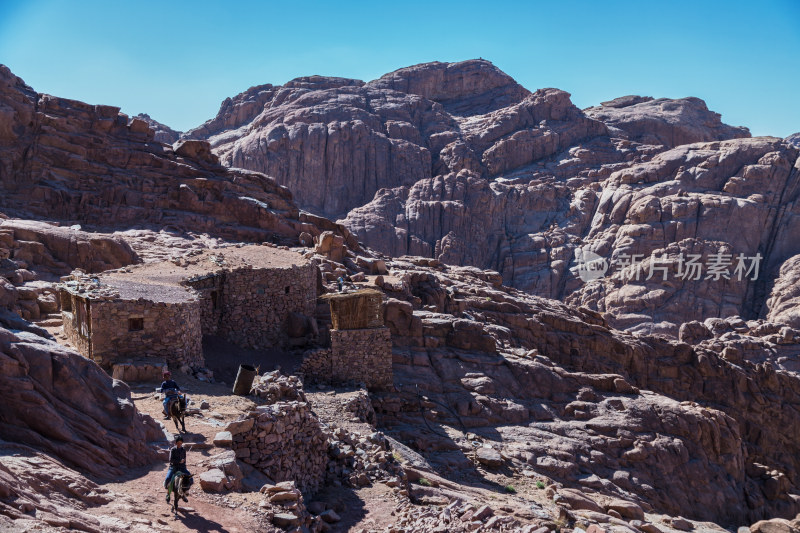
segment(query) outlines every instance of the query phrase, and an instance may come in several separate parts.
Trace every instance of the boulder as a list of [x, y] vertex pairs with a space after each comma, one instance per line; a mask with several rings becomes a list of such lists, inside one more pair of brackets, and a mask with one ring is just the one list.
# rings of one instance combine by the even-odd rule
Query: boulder
[[616, 511], [624, 518], [644, 521], [644, 511], [637, 503], [616, 499], [610, 502], [606, 505], [606, 509]]
[[206, 141], [191, 139], [179, 140], [173, 145], [173, 149], [177, 155], [188, 158], [200, 160], [217, 165], [219, 161], [217, 157], [211, 150], [210, 144]]
[[253, 426], [255, 422], [253, 418], [246, 418], [246, 419], [234, 421], [228, 424], [225, 430], [234, 436], [244, 433], [248, 432]]
[[320, 512], [320, 516], [324, 522], [331, 523], [335, 523], [340, 521], [341, 517], [332, 509], [328, 509], [321, 513]]
[[799, 529], [788, 520], [779, 518], [776, 519], [764, 520], [759, 521], [751, 525], [749, 529], [751, 533], [798, 533]]
[[220, 447], [230, 447], [232, 444], [232, 433], [229, 431], [221, 431], [216, 434], [213, 440], [213, 445]]
[[579, 490], [566, 488], [564, 489], [559, 489], [554, 498], [554, 501], [558, 504], [563, 503], [569, 505], [570, 508], [574, 510], [582, 510], [598, 512], [603, 512], [603, 509], [595, 501]]
[[482, 447], [477, 450], [477, 458], [479, 462], [485, 466], [494, 468], [501, 466], [504, 462], [501, 454], [497, 451], [491, 448]]
[[291, 527], [292, 526], [296, 526], [300, 524], [300, 518], [296, 515], [292, 513], [278, 513], [274, 515], [272, 519], [272, 523], [277, 526], [283, 528]]
[[203, 490], [207, 492], [221, 492], [224, 490], [227, 479], [222, 470], [215, 468], [200, 474], [199, 479], [200, 485]]

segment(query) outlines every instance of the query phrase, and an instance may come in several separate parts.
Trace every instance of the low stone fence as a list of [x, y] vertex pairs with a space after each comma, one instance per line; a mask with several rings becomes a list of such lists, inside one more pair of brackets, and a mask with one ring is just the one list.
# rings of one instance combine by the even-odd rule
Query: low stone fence
[[319, 489], [324, 480], [328, 461], [328, 436], [322, 431], [319, 420], [306, 402], [294, 402], [281, 402], [256, 408], [243, 419], [230, 423], [226, 429], [232, 436], [232, 448], [240, 460], [253, 466], [276, 482], [295, 481], [300, 490], [307, 493], [312, 493]]

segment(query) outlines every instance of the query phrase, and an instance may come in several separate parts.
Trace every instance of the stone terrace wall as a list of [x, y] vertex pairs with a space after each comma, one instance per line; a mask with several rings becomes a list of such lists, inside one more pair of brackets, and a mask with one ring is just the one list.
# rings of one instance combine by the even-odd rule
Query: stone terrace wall
[[365, 383], [370, 389], [385, 389], [393, 384], [391, 334], [387, 327], [345, 330], [331, 330], [331, 348], [308, 352], [301, 366], [301, 370], [307, 378], [313, 381], [338, 384], [343, 383]]
[[[163, 357], [171, 367], [178, 367], [183, 365], [203, 366], [201, 318], [199, 302], [195, 301], [180, 303], [157, 303], [141, 300], [134, 301], [106, 300], [89, 302], [89, 314], [91, 338], [90, 356], [101, 365], [105, 365], [128, 358], [135, 358], [151, 356]], [[143, 328], [138, 331], [130, 331], [129, 322], [130, 318], [143, 318]]]
[[254, 269], [238, 269], [225, 272], [221, 299], [222, 315], [218, 333], [237, 345], [247, 348], [266, 348], [286, 345], [288, 341], [288, 316], [293, 312], [313, 317], [316, 307], [316, 266], [310, 263], [305, 265], [294, 265], [286, 268]]
[[260, 470], [275, 482], [294, 481], [299, 489], [306, 493], [313, 493], [319, 489], [324, 480], [328, 461], [328, 435], [323, 432], [318, 419], [311, 409], [308, 403], [292, 401], [273, 404], [259, 407], [252, 411], [242, 420], [232, 422], [226, 428], [232, 435], [232, 449], [236, 452], [236, 457]]

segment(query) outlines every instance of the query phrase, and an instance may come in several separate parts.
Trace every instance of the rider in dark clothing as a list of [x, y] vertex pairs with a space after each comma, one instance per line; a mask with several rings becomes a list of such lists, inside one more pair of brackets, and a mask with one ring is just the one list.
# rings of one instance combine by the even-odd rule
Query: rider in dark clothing
[[[180, 435], [176, 435], [175, 440], [175, 446], [170, 450], [169, 461], [170, 466], [164, 482], [164, 487], [167, 488], [172, 478], [176, 472], [180, 471], [190, 475], [186, 467], [186, 450], [183, 446], [183, 437]], [[168, 502], [170, 494], [168, 489], [167, 498]], [[185, 495], [183, 501], [187, 501]]]
[[163, 374], [164, 379], [159, 390], [162, 394], [166, 392], [163, 402], [163, 408], [165, 419], [169, 419], [169, 409], [168, 409], [170, 400], [175, 396], [176, 392], [181, 390], [179, 386], [175, 381], [171, 379], [171, 373], [167, 369]]

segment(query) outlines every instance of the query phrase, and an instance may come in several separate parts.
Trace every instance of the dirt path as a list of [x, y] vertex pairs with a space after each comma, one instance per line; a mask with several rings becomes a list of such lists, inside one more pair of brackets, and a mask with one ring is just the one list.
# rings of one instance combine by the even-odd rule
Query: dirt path
[[[258, 518], [257, 506], [262, 495], [232, 493], [224, 495], [207, 494], [195, 483], [188, 496], [188, 503], [181, 502], [178, 515], [173, 514], [171, 507], [166, 503], [163, 482], [167, 469], [167, 461], [130, 472], [129, 478], [106, 484], [102, 487], [122, 496], [117, 501], [89, 510], [92, 514], [132, 525], [132, 531], [217, 532], [243, 533], [266, 530]], [[213, 446], [213, 438], [228, 422], [255, 405], [250, 400], [230, 395], [228, 387], [202, 382], [177, 373], [176, 379], [184, 387], [193, 403], [189, 406], [196, 408], [205, 400], [210, 407], [186, 418], [185, 445], [187, 449], [187, 468], [194, 474], [199, 474], [206, 470], [199, 463], [224, 450]], [[163, 420], [160, 401], [153, 392], [157, 384], [153, 383], [133, 387], [132, 396], [138, 410], [163, 423], [172, 434], [176, 433], [172, 421]]]

